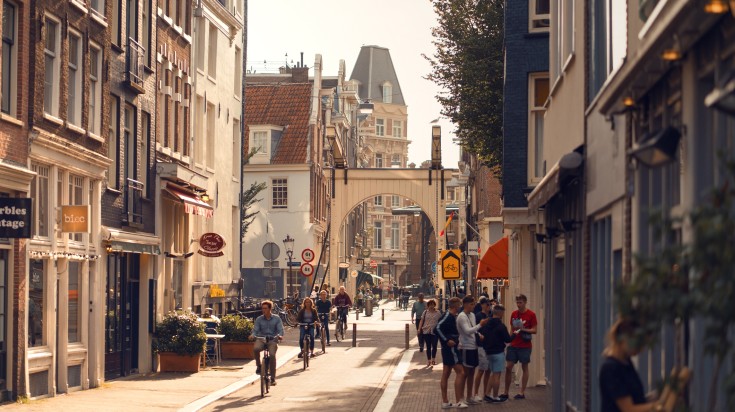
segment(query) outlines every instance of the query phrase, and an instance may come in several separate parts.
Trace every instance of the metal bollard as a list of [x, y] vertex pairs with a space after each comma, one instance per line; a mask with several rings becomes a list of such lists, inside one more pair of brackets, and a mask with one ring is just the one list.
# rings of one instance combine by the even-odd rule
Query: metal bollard
[[357, 309], [355, 310], [356, 320], [359, 320], [359, 311]]
[[356, 324], [354, 323], [353, 322], [352, 340], [352, 347], [356, 347]]
[[409, 349], [409, 324], [406, 324], [405, 327], [405, 349]]
[[383, 309], [381, 309], [381, 320], [384, 320], [384, 314], [385, 310]]

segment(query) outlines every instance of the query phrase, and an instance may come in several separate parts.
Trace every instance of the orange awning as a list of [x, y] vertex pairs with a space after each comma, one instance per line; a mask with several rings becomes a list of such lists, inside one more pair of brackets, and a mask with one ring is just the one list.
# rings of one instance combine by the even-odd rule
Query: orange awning
[[508, 279], [508, 237], [504, 237], [488, 248], [482, 258], [478, 263], [477, 279]]

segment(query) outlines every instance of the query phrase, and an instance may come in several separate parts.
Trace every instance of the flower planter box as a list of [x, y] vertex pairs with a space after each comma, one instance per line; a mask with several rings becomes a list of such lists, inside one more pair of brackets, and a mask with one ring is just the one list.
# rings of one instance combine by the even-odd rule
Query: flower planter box
[[159, 356], [159, 368], [160, 372], [191, 372], [195, 373], [199, 371], [201, 355], [181, 355], [171, 352], [162, 352], [158, 354]]
[[224, 342], [220, 342], [221, 348], [222, 357], [225, 359], [254, 359], [254, 342], [243, 342], [228, 341]]

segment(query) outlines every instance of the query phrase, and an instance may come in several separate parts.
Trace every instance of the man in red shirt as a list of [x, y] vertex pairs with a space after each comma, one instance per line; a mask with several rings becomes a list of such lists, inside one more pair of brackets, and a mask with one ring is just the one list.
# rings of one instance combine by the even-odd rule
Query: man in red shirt
[[514, 399], [525, 399], [525, 390], [529, 379], [528, 368], [530, 361], [532, 346], [531, 340], [532, 334], [537, 334], [537, 320], [534, 312], [526, 308], [527, 297], [522, 294], [516, 297], [516, 302], [518, 310], [512, 312], [511, 317], [511, 330], [515, 337], [506, 351], [505, 393], [500, 395], [500, 399], [508, 399], [508, 393], [511, 382], [512, 369], [515, 364], [521, 362], [522, 372], [521, 389], [520, 393], [514, 396]]

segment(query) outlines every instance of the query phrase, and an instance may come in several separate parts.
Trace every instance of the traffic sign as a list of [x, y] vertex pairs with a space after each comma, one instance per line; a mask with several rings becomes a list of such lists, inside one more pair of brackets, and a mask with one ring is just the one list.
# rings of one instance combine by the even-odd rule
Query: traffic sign
[[270, 260], [275, 260], [279, 257], [280, 253], [280, 249], [276, 243], [272, 242], [267, 242], [262, 249], [262, 253], [265, 259]]
[[308, 277], [312, 275], [314, 270], [314, 266], [309, 263], [303, 263], [300, 268], [300, 272], [303, 276]]
[[308, 263], [314, 260], [315, 255], [313, 250], [307, 248], [303, 250], [301, 255], [303, 260], [304, 261]]
[[436, 273], [437, 269], [437, 262], [432, 262], [431, 267], [431, 269], [432, 273]]
[[456, 280], [460, 279], [461, 255], [461, 251], [458, 249], [451, 250], [444, 250], [441, 252], [442, 278], [445, 280]]
[[297, 267], [301, 266], [302, 262], [296, 261], [290, 261], [292, 262], [287, 262], [287, 266], [290, 267]]
[[377, 262], [375, 260], [371, 260], [370, 263], [370, 267], [375, 268], [377, 268]]

